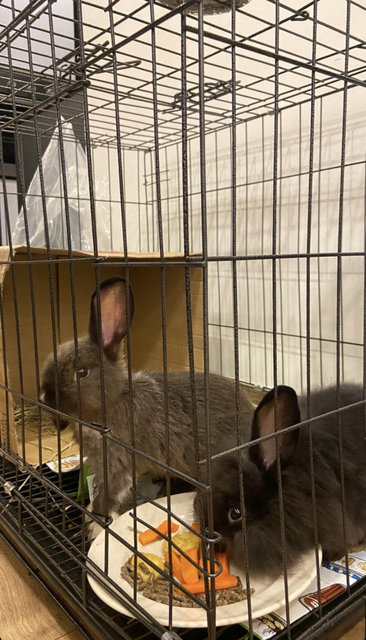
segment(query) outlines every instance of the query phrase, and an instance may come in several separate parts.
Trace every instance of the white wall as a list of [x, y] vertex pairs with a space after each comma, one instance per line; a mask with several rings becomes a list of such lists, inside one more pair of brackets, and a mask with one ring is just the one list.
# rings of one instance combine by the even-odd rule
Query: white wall
[[[310, 102], [283, 110], [279, 116], [277, 218], [276, 251], [281, 254], [306, 253], [309, 182], [308, 174], [311, 139], [313, 143], [314, 161], [310, 252], [337, 252], [340, 203], [340, 170], [342, 133], [343, 91], [316, 100], [314, 133], [310, 131]], [[237, 213], [237, 254], [243, 257], [269, 255], [272, 251], [274, 117], [263, 108], [263, 117], [237, 125], [237, 170], [236, 191]], [[273, 385], [273, 338], [272, 260], [238, 261], [238, 325], [240, 377], [244, 381], [267, 386]], [[298, 390], [305, 389], [307, 366], [306, 328], [306, 259], [294, 258], [277, 260], [277, 343], [278, 381], [294, 385]], [[336, 256], [310, 259], [310, 377], [312, 386], [336, 381], [337, 273]], [[365, 234], [365, 151], [366, 125], [363, 88], [353, 88], [348, 91], [343, 209], [342, 251], [363, 253]], [[232, 159], [230, 126], [211, 134], [208, 117], [205, 154], [208, 253], [210, 257], [232, 255]], [[123, 154], [125, 194], [129, 251], [158, 250], [156, 183], [156, 158], [153, 152], [126, 149]], [[342, 257], [341, 374], [345, 380], [361, 380], [363, 375], [363, 317], [364, 257]], [[210, 368], [230, 376], [234, 374], [233, 286], [231, 261], [212, 262], [209, 267]], [[181, 251], [183, 247], [182, 190], [182, 150], [179, 134], [175, 143], [166, 146], [167, 116], [162, 108], [159, 114], [161, 208], [165, 251]], [[336, 52], [344, 47], [344, 37], [336, 29], [345, 30], [346, 1], [318, 3], [318, 56], [328, 55], [323, 64], [342, 73], [345, 56]], [[189, 139], [189, 210], [191, 251], [202, 251], [200, 145], [198, 136]], [[287, 23], [288, 28], [280, 33], [280, 50], [285, 55], [295, 55], [309, 60], [311, 53], [312, 21]], [[237, 33], [244, 35], [261, 27], [255, 16], [273, 19], [273, 6], [265, 0], [252, 0], [248, 8], [252, 15], [237, 14]], [[115, 247], [120, 249], [120, 192], [115, 170], [118, 166], [116, 150], [110, 148], [112, 211]], [[239, 58], [237, 75], [243, 83], [246, 73], [263, 73], [263, 81], [256, 91], [273, 92], [273, 83], [266, 80], [268, 69], [264, 62]], [[362, 12], [352, 6], [351, 31], [353, 36], [363, 37]], [[106, 171], [105, 149], [95, 148], [94, 161], [100, 175]], [[149, 35], [127, 51], [145, 56], [149, 53]], [[207, 17], [209, 28], [214, 31], [215, 24], [230, 28], [230, 16]], [[171, 34], [167, 44], [172, 54], [166, 54], [165, 63], [173, 65], [178, 51]], [[282, 93], [284, 85], [304, 81], [286, 71], [280, 78]], [[351, 70], [360, 65], [361, 50], [352, 50]], [[264, 44], [272, 44], [273, 30], [258, 38]], [[137, 124], [143, 116], [152, 119], [152, 107], [147, 117], [146, 110], [134, 113]], [[140, 26], [127, 20], [124, 24], [126, 35]], [[120, 106], [122, 118], [130, 115], [128, 101]], [[207, 63], [204, 70], [209, 78], [218, 71]], [[193, 40], [188, 42], [190, 56], [195, 56], [196, 46]], [[292, 99], [295, 104], [309, 97], [308, 93]], [[166, 34], [158, 32], [159, 44], [163, 47]], [[137, 81], [132, 72], [126, 83]], [[159, 50], [158, 59], [163, 64], [163, 52]], [[228, 66], [225, 79], [230, 79], [231, 72]], [[179, 126], [179, 121], [172, 119], [171, 126]], [[177, 18], [177, 44], [180, 37]], [[281, 99], [280, 108], [289, 103]], [[172, 81], [172, 96], [177, 88]], [[164, 11], [156, 7], [156, 16]], [[288, 14], [282, 8], [281, 19]], [[308, 39], [295, 37], [300, 33]], [[335, 54], [329, 55], [332, 46]]]
[[[273, 116], [265, 117], [237, 127], [237, 255], [242, 256], [270, 255], [272, 251], [273, 184]], [[310, 116], [308, 104], [282, 112], [280, 120], [276, 250], [280, 254], [306, 253], [309, 182]], [[340, 179], [342, 94], [317, 101], [314, 140], [314, 163], [310, 252], [337, 253], [340, 201]], [[238, 313], [241, 379], [268, 387], [273, 384], [272, 331], [272, 260], [239, 261], [237, 269], [239, 306]], [[306, 381], [306, 260], [293, 258], [277, 261], [277, 315], [279, 380], [300, 388]], [[324, 257], [310, 259], [310, 368], [312, 384], [332, 383], [336, 378], [336, 307], [337, 259]], [[347, 125], [346, 166], [344, 187], [342, 248], [344, 252], [364, 252], [365, 166], [364, 162], [366, 131], [362, 89], [353, 89], [349, 94]], [[208, 252], [211, 257], [232, 255], [232, 164], [230, 130], [206, 136], [207, 216]], [[346, 380], [362, 380], [363, 362], [363, 295], [364, 261], [362, 257], [342, 257], [342, 374]], [[209, 265], [210, 364], [213, 370], [232, 376], [234, 368], [232, 265], [227, 261]], [[162, 182], [165, 241], [170, 250], [182, 250], [182, 222], [179, 151], [174, 146], [159, 155], [170, 180]], [[201, 250], [201, 217], [199, 145], [197, 140], [190, 143], [190, 196], [191, 250]]]

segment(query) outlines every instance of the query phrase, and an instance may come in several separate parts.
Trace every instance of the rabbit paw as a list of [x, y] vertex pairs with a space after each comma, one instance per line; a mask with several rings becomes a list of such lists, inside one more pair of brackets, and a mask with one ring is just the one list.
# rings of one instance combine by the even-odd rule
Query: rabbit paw
[[96, 521], [92, 520], [90, 520], [87, 526], [87, 536], [89, 541], [91, 541], [95, 539], [103, 529]]
[[[87, 534], [87, 538], [90, 542], [91, 541], [96, 538], [102, 529], [102, 527], [94, 520], [86, 516], [85, 519], [86, 528]], [[94, 511], [93, 510], [93, 502], [89, 502], [91, 503], [87, 506], [87, 510], [90, 512]]]

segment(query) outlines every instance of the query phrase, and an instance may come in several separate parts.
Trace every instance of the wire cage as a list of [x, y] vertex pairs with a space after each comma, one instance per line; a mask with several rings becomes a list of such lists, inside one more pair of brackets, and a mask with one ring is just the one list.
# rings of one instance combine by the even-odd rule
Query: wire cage
[[[293, 2], [272, 0], [6, 0], [0, 6], [0, 245], [0, 409], [0, 532], [91, 638], [218, 638], [324, 638], [327, 629], [359, 606], [366, 594], [365, 312], [365, 167], [366, 7], [356, 0]], [[155, 541], [143, 546], [138, 535], [149, 527]], [[173, 537], [176, 524], [189, 543]]]

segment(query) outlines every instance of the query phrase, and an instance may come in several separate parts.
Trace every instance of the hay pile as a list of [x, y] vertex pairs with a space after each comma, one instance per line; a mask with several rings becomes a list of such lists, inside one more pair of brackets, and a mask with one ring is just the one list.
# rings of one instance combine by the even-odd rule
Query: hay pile
[[[160, 576], [157, 578], [150, 573], [149, 577], [147, 581], [143, 581], [139, 575], [135, 576], [133, 563], [132, 565], [129, 559], [121, 568], [121, 575], [132, 587], [134, 583], [136, 579], [136, 587], [138, 591], [148, 598], [161, 603], [166, 604], [170, 604], [170, 587], [169, 580]], [[242, 584], [240, 578], [238, 578], [238, 585], [229, 589], [219, 590], [215, 592], [216, 602], [216, 606], [221, 606], [238, 602], [247, 599], [247, 593]], [[171, 595], [172, 599], [171, 602], [173, 606], [194, 608], [201, 606], [193, 600], [178, 590], [174, 585]], [[204, 593], [196, 596], [200, 601], [205, 602], [206, 597]], [[165, 568], [168, 578], [169, 572], [169, 568], [166, 563]]]
[[46, 410], [40, 409], [36, 404], [24, 402], [23, 405], [14, 405], [14, 416], [15, 426], [18, 428], [22, 428], [24, 419], [24, 425], [26, 429], [37, 434], [40, 426], [43, 433], [46, 432], [52, 434], [56, 434], [57, 430], [52, 418], [52, 414]]

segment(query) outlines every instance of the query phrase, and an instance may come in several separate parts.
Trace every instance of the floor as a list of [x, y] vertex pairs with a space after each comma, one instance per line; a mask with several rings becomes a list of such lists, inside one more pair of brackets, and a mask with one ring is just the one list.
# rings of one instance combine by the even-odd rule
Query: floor
[[[28, 571], [15, 554], [11, 551], [6, 543], [0, 539], [0, 640], [85, 640], [85, 636], [77, 630], [74, 624], [40, 584]], [[332, 636], [332, 640], [365, 640], [365, 623], [362, 619], [341, 635]]]
[[26, 568], [4, 541], [0, 540], [0, 640], [85, 640], [85, 636], [76, 629], [75, 625], [40, 584], [36, 578], [29, 574]]
[[351, 628], [341, 636], [334, 636], [334, 640], [365, 640], [366, 636], [365, 635], [365, 621], [361, 619], [356, 625]]

